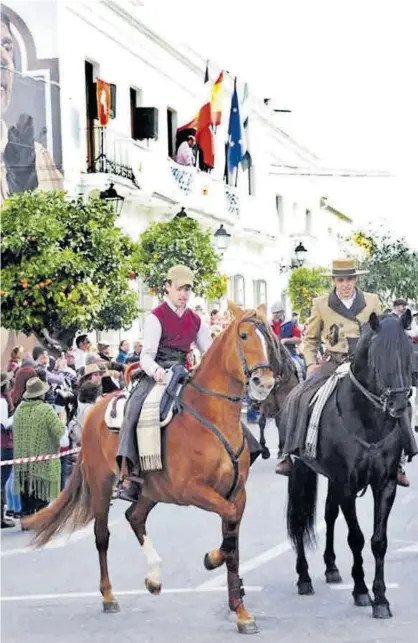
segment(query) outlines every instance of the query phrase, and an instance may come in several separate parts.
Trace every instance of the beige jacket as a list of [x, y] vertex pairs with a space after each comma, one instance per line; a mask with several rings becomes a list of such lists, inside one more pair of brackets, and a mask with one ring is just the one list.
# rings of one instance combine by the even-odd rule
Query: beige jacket
[[357, 288], [355, 298], [351, 308], [347, 309], [340, 299], [336, 296], [335, 290], [329, 294], [314, 299], [310, 316], [306, 324], [303, 348], [304, 356], [308, 367], [317, 362], [318, 349], [322, 340], [325, 342], [327, 352], [332, 353], [348, 354], [353, 352], [357, 340], [360, 334], [361, 325], [367, 322], [371, 313], [381, 314], [381, 304], [377, 295], [363, 292]]

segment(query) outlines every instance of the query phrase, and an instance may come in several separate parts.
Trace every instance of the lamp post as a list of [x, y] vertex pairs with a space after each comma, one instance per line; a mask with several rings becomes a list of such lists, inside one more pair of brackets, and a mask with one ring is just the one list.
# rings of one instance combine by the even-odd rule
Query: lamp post
[[300, 241], [299, 244], [295, 247], [294, 252], [294, 257], [292, 257], [290, 265], [282, 264], [280, 265], [279, 270], [280, 274], [286, 273], [296, 268], [304, 266], [307, 250]]
[[228, 248], [231, 240], [231, 236], [224, 227], [222, 223], [214, 234], [214, 240], [216, 249], [223, 254]]
[[100, 198], [110, 204], [115, 213], [119, 215], [121, 214], [125, 198], [123, 196], [119, 195], [114, 187], [114, 183], [110, 183], [109, 187], [105, 190], [100, 193]]

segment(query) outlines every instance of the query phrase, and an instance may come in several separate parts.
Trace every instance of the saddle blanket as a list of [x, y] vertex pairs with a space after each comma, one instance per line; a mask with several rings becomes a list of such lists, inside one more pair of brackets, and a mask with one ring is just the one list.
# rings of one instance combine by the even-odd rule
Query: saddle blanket
[[305, 455], [315, 460], [317, 453], [318, 433], [321, 416], [326, 403], [335, 389], [340, 379], [347, 375], [350, 367], [350, 363], [342, 363], [335, 371], [325, 382], [315, 394], [311, 400], [309, 406], [313, 408], [310, 418], [307, 432], [305, 448]]
[[106, 408], [105, 415], [105, 422], [108, 428], [115, 430], [120, 430], [122, 426], [124, 414], [125, 407], [127, 400], [127, 396], [123, 393], [113, 397], [109, 402]]

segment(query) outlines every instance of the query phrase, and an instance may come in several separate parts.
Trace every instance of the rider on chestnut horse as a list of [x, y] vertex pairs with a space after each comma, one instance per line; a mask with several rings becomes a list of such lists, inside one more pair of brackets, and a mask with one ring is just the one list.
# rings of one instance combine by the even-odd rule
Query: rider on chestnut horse
[[[133, 448], [135, 430], [144, 401], [156, 382], [164, 382], [166, 370], [177, 364], [185, 365], [192, 344], [196, 344], [201, 354], [205, 353], [212, 343], [209, 327], [201, 321], [200, 317], [187, 306], [192, 291], [194, 279], [193, 272], [185, 265], [176, 265], [168, 271], [165, 287], [166, 291], [166, 300], [152, 311], [147, 317], [144, 329], [144, 337], [141, 355], [141, 366], [143, 371], [127, 403], [117, 458], [120, 468], [124, 461], [130, 471], [137, 470], [137, 454]], [[129, 487], [120, 485], [118, 497], [131, 502], [138, 501], [141, 488], [140, 482], [134, 474], [126, 478], [130, 481]], [[244, 429], [252, 456], [260, 451], [259, 444], [248, 430]]]

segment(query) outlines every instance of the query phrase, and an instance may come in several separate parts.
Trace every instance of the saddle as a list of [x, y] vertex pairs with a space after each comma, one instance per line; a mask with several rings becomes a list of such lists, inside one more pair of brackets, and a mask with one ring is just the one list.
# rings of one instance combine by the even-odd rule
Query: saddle
[[[165, 427], [180, 409], [180, 404], [179, 399], [182, 391], [188, 380], [189, 372], [183, 365], [174, 365], [168, 372], [168, 378], [165, 389], [160, 402], [160, 426]], [[122, 426], [125, 407], [128, 397], [123, 391], [121, 393], [112, 397], [107, 407], [105, 414], [105, 421], [107, 426], [111, 431], [118, 432]]]

